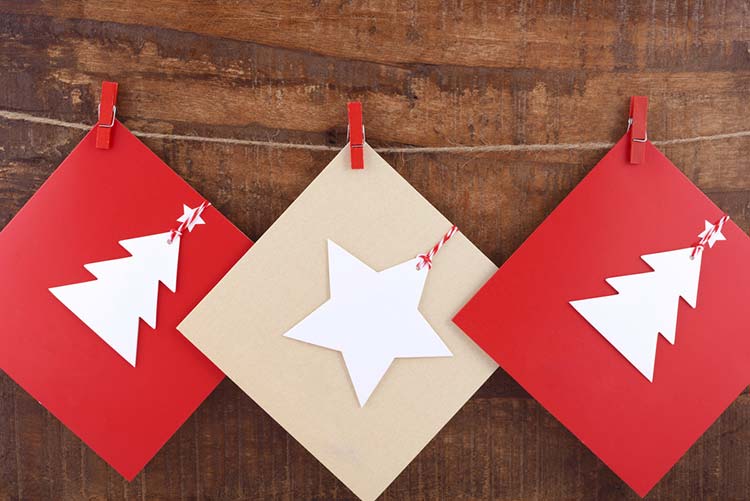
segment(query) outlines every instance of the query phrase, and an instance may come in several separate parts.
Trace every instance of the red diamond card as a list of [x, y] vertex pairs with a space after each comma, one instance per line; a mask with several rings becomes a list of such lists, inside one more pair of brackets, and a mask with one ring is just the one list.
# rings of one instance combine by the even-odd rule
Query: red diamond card
[[454, 318], [455, 322], [531, 394], [640, 495], [646, 494], [750, 382], [750, 333], [747, 317], [747, 295], [750, 290], [750, 239], [649, 142], [633, 127]]
[[0, 319], [0, 367], [125, 477], [132, 479], [222, 379], [224, 375], [176, 330], [176, 326], [251, 245], [250, 241], [235, 227], [116, 120], [108, 133], [109, 148], [100, 150], [101, 128], [96, 125], [0, 234]]

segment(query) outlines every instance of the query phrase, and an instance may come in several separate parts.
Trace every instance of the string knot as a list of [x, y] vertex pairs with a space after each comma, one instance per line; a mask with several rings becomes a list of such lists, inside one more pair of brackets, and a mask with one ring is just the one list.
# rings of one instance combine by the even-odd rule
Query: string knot
[[429, 271], [432, 267], [432, 259], [435, 255], [440, 249], [458, 230], [457, 226], [453, 225], [450, 229], [427, 253], [418, 255], [417, 258], [421, 260], [416, 264], [416, 269], [419, 270], [426, 266]]
[[417, 257], [422, 260], [416, 265], [416, 269], [419, 270], [426, 265], [429, 271], [430, 270], [432, 266], [432, 261], [429, 255], [427, 254], [421, 254], [417, 256]]
[[170, 244], [174, 241], [175, 238], [179, 236], [180, 237], [182, 236], [182, 232], [178, 229], [174, 229], [170, 231], [170, 235], [167, 243]]

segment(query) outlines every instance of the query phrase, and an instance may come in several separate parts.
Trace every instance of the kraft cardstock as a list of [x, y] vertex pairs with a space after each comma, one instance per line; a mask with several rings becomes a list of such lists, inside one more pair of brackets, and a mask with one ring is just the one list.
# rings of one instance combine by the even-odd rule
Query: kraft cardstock
[[450, 351], [451, 357], [399, 358], [393, 362], [364, 406], [359, 403], [340, 352], [287, 338], [283, 335], [329, 299], [328, 240], [335, 242], [375, 271], [385, 270], [429, 250], [452, 225], [369, 146], [364, 145], [365, 169], [351, 170], [349, 148], [345, 147], [179, 326], [182, 333], [361, 499], [374, 500], [406, 467], [496, 369], [497, 365], [450, 320], [498, 268], [459, 231], [434, 257], [418, 309]]

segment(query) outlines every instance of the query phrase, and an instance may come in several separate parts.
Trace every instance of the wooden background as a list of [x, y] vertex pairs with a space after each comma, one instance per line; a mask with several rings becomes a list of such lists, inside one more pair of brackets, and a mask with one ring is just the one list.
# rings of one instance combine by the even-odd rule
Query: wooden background
[[[660, 147], [681, 169], [743, 228], [750, 227], [750, 3], [730, 0], [650, 2], [564, 1], [477, 2], [454, 0], [323, 1], [141, 2], [130, 0], [48, 2], [0, 0], [0, 227], [4, 226], [83, 136], [80, 124], [94, 123], [101, 79], [120, 82], [118, 116], [131, 130], [167, 134], [144, 141], [254, 240], [260, 236], [346, 142], [346, 100], [363, 100], [368, 139], [373, 146], [574, 145], [550, 150], [537, 147], [490, 152], [418, 150], [385, 154], [385, 158], [499, 266], [607, 151], [599, 143], [613, 143], [624, 131], [630, 94], [650, 95], [649, 136], [654, 140], [691, 139]], [[8, 377], [0, 375], [0, 499], [352, 499], [352, 494], [232, 383], [225, 380], [133, 482], [128, 484]], [[631, 491], [500, 369], [386, 491], [382, 499], [636, 499]], [[735, 402], [649, 495], [649, 499], [750, 499], [750, 393]], [[320, 149], [248, 144], [235, 140], [321, 145]], [[178, 135], [230, 139], [222, 143], [173, 137]], [[40, 123], [37, 116], [68, 122], [68, 126]]]

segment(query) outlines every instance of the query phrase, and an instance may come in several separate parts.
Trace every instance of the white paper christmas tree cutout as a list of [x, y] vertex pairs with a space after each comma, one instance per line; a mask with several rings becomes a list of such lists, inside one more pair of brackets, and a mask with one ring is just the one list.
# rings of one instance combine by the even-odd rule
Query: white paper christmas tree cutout
[[283, 336], [341, 352], [361, 407], [363, 407], [395, 358], [434, 357], [450, 357], [452, 353], [421, 314], [418, 308], [428, 271], [428, 266], [417, 271], [416, 266], [420, 259], [416, 258], [384, 270], [377, 272], [333, 242], [328, 240], [330, 299], [283, 335]]
[[[653, 379], [658, 335], [663, 335], [671, 344], [675, 343], [679, 298], [683, 298], [692, 308], [696, 307], [702, 257], [703, 252], [694, 253], [694, 247], [640, 256], [655, 271], [609, 278], [605, 281], [616, 290], [618, 294], [569, 302], [596, 330], [652, 383]], [[711, 248], [717, 240], [726, 240], [720, 229], [710, 232], [715, 226], [706, 221], [706, 229], [699, 236], [703, 238], [708, 236], [707, 243]]]
[[[169, 244], [171, 231], [119, 241], [132, 256], [83, 265], [97, 279], [80, 283], [50, 288], [50, 292], [103, 340], [129, 363], [135, 367], [138, 341], [139, 319], [143, 319], [152, 329], [156, 328], [159, 281], [171, 291], [175, 293], [181, 236], [177, 233]], [[198, 224], [205, 224], [200, 215], [199, 208], [194, 209], [184, 206], [184, 214], [178, 219], [190, 231]]]

